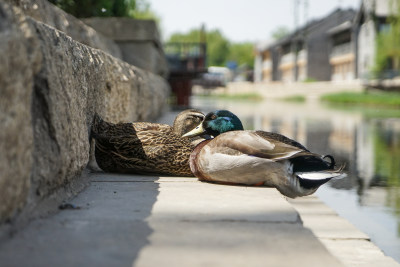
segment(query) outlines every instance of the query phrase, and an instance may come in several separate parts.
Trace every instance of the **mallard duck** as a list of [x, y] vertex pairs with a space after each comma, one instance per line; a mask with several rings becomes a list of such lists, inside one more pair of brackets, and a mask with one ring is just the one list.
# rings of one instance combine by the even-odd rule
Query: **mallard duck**
[[238, 117], [229, 111], [224, 110], [207, 113], [203, 122], [193, 130], [182, 136], [189, 137], [207, 133], [215, 138], [201, 142], [190, 155], [190, 166], [193, 173], [201, 180], [229, 184], [260, 185], [277, 188], [283, 195], [293, 198], [300, 196], [305, 196], [313, 193], [323, 184], [333, 178], [340, 178], [346, 176], [342, 172], [342, 168], [334, 169], [335, 163], [333, 156], [323, 156], [311, 152], [299, 143], [280, 134], [262, 131], [244, 131], [242, 124]]
[[165, 124], [151, 123], [147, 122], [121, 123], [115, 124], [104, 121], [99, 115], [95, 114], [91, 132], [92, 136], [95, 140], [95, 155], [96, 161], [100, 168], [107, 172], [149, 174], [171, 175], [184, 176], [194, 176], [190, 170], [188, 159], [196, 144], [196, 140], [181, 136], [197, 126], [204, 118], [204, 114], [197, 110], [191, 109], [182, 112], [178, 114], [172, 127]]

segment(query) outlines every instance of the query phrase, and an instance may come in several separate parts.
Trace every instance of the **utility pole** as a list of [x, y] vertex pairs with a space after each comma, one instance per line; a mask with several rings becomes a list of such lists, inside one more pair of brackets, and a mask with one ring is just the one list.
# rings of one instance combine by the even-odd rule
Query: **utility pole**
[[207, 65], [207, 42], [206, 27], [204, 22], [201, 26], [200, 31], [200, 53], [199, 58], [202, 59], [203, 59], [202, 62], [199, 67], [206, 69]]
[[303, 9], [304, 7], [303, 13], [304, 11], [304, 25], [307, 25], [308, 21], [308, 12], [309, 4], [308, 0], [304, 0]]
[[293, 0], [294, 2], [294, 27], [294, 34], [291, 41], [291, 51], [294, 56], [293, 75], [294, 82], [295, 81], [297, 81], [298, 72], [297, 63], [298, 52], [297, 45], [297, 38], [298, 22], [299, 8], [300, 0]]
[[305, 26], [304, 27], [302, 39], [302, 44], [303, 42], [302, 48], [304, 51], [304, 56], [307, 58], [304, 58], [305, 63], [304, 64], [302, 67], [304, 75], [304, 77], [306, 80], [308, 76], [307, 71], [308, 62], [307, 57], [308, 52], [307, 51], [307, 46], [308, 28], [308, 14], [309, 2], [308, 0], [304, 0], [304, 7], [303, 5], [304, 11], [303, 9], [304, 15], [304, 20], [303, 22]]

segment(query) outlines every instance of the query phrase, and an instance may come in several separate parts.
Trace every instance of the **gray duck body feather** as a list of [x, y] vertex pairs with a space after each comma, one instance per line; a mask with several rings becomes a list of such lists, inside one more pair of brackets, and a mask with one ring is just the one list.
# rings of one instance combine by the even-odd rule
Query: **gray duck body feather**
[[[341, 178], [346, 175], [342, 172], [343, 168], [334, 169], [335, 163], [332, 156], [324, 156], [311, 152], [299, 143], [280, 134], [262, 131], [244, 131], [239, 119], [229, 111], [223, 110], [207, 114], [204, 121], [192, 131], [184, 135], [191, 136], [205, 132], [214, 134], [214, 139], [201, 142], [190, 155], [190, 165], [193, 173], [201, 180], [220, 183], [251, 185], [262, 185], [276, 188], [284, 195], [292, 198], [312, 194], [323, 184], [333, 178]], [[219, 131], [220, 124], [231, 130], [225, 131]]]

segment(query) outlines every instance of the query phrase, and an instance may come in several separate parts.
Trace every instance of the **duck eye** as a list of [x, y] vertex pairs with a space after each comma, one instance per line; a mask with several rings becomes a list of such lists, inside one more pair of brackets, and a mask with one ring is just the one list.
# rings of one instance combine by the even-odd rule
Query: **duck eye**
[[213, 114], [212, 114], [210, 118], [212, 119], [210, 120], [214, 120], [217, 119], [217, 115]]

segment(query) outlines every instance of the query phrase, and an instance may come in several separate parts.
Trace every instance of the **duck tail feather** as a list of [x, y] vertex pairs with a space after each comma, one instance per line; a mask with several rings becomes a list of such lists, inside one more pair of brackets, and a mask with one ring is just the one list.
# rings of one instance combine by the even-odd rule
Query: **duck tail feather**
[[339, 171], [335, 171], [337, 170], [333, 171], [328, 171], [310, 172], [296, 173], [296, 174], [300, 179], [311, 180], [315, 180], [334, 179], [341, 179], [346, 177], [348, 175]]
[[333, 171], [335, 172], [343, 172], [346, 166], [346, 163], [344, 163], [337, 169]]
[[324, 161], [328, 163], [325, 159], [329, 159], [329, 167], [330, 169], [334, 169], [335, 165], [336, 165], [334, 157], [330, 155], [324, 155], [322, 158]]
[[100, 128], [104, 121], [101, 116], [98, 113], [94, 113], [93, 119], [92, 121], [91, 128], [93, 132], [98, 132], [99, 128]]
[[346, 174], [341, 172], [335, 171], [326, 171], [312, 172], [296, 173], [299, 181], [299, 184], [303, 187], [308, 189], [317, 188], [323, 184], [331, 180], [332, 179], [340, 179], [344, 178], [348, 175]]
[[106, 122], [98, 113], [95, 113], [93, 117], [92, 123], [91, 126], [90, 134], [92, 138], [97, 139], [99, 135], [107, 133], [115, 127], [113, 123]]

